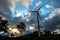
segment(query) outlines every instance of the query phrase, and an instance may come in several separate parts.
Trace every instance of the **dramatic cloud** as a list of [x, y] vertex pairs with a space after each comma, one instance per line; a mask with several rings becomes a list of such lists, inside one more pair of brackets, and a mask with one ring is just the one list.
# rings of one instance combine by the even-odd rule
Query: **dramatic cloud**
[[28, 8], [30, 4], [31, 4], [33, 0], [20, 0], [20, 1], [22, 4], [23, 5], [27, 8]]
[[12, 12], [14, 12], [14, 10], [16, 6], [16, 5], [19, 0], [9, 0], [9, 5], [10, 3], [9, 7]]
[[1, 10], [0, 10], [1, 12], [3, 8], [4, 10], [7, 9], [8, 9], [8, 1], [6, 0], [2, 1], [4, 0], [0, 0], [0, 4]]
[[14, 9], [16, 5], [17, 0], [0, 0], [0, 12], [2, 12], [6, 14], [6, 15], [11, 14], [12, 14], [13, 11], [14, 13]]
[[58, 28], [57, 26], [60, 25], [60, 11], [59, 13], [60, 8], [55, 8], [53, 12], [52, 10], [52, 14], [51, 12], [48, 17], [45, 18], [46, 23], [47, 27], [46, 25], [46, 30], [52, 31]]
[[57, 8], [56, 10], [57, 14], [60, 14], [60, 8]]
[[[2, 14], [6, 15], [8, 18], [10, 22], [14, 23], [13, 22], [16, 22], [16, 23], [21, 21], [25, 22], [27, 24], [31, 25], [31, 24], [34, 24], [37, 25], [37, 20], [36, 20], [36, 13], [35, 14], [34, 13], [29, 13], [25, 11], [26, 8], [32, 9], [38, 6], [39, 7], [41, 3], [45, 3], [45, 0], [43, 0], [43, 1], [42, 0], [40, 1], [40, 0], [38, 0], [36, 1], [36, 0], [0, 0], [0, 12], [2, 12]], [[52, 0], [47, 0], [48, 4], [44, 4], [44, 6], [41, 9], [43, 9], [41, 13], [43, 12], [43, 13], [45, 13], [45, 14], [43, 14], [45, 16], [46, 13], [49, 12], [46, 8], [49, 8], [50, 9], [51, 6], [54, 6], [54, 7], [60, 7], [59, 4], [60, 1], [59, 2], [57, 0], [54, 0], [52, 1]], [[49, 22], [48, 23], [50, 28], [50, 24], [49, 23], [51, 22], [50, 20], [51, 20], [56, 17], [55, 16], [60, 14], [60, 8], [56, 8], [56, 9], [54, 9], [53, 12], [52, 9], [50, 11], [52, 11], [52, 13], [50, 13], [50, 15], [47, 17], [46, 18], [44, 17], [44, 20]], [[19, 12], [15, 13], [15, 10], [19, 11]], [[12, 16], [14, 16], [15, 15], [15, 18], [12, 18]], [[17, 5], [19, 8], [17, 9]], [[25, 7], [25, 9], [23, 7]], [[19, 5], [18, 4], [19, 3]], [[19, 6], [19, 5], [21, 5]], [[22, 5], [24, 5], [22, 6]], [[45, 10], [43, 11], [43, 10]], [[57, 17], [57, 18], [59, 18]], [[42, 2], [41, 1], [42, 1]], [[56, 2], [56, 3], [55, 3]], [[58, 2], [58, 3], [57, 2]], [[39, 6], [38, 5], [39, 5]], [[57, 5], [58, 5], [58, 6]], [[21, 7], [21, 8], [20, 8]], [[30, 7], [30, 8], [29, 7]], [[45, 7], [46, 7], [46, 8]], [[45, 8], [45, 9], [44, 9]], [[22, 11], [23, 11], [23, 12]], [[24, 11], [25, 11], [25, 12]], [[25, 12], [26, 12], [26, 13]], [[15, 14], [16, 14], [16, 15]], [[42, 17], [43, 18], [43, 17]], [[3, 18], [4, 19], [4, 18]], [[50, 20], [49, 20], [50, 19]], [[52, 23], [51, 23], [52, 24]], [[54, 27], [53, 28], [54, 28]]]

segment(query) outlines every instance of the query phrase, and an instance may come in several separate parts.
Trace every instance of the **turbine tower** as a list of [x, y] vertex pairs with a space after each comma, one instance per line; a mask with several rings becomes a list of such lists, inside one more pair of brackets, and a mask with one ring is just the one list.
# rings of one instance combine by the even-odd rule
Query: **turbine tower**
[[40, 29], [39, 22], [39, 18], [41, 21], [41, 18], [39, 12], [40, 8], [43, 7], [44, 3], [43, 5], [41, 4], [40, 4], [34, 9], [36, 10], [30, 11], [28, 12], [35, 13], [37, 14], [37, 18], [38, 28], [38, 34], [40, 37]]

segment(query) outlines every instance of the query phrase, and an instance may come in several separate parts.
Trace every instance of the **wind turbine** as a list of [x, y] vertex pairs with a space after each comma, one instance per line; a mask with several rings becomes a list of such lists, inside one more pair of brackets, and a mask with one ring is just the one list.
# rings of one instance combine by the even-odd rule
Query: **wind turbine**
[[39, 18], [41, 21], [41, 18], [39, 12], [40, 8], [43, 7], [44, 3], [43, 5], [41, 4], [39, 4], [34, 11], [30, 11], [28, 12], [36, 13], [37, 14], [37, 18], [38, 26], [38, 33], [40, 37], [40, 29], [39, 22]]

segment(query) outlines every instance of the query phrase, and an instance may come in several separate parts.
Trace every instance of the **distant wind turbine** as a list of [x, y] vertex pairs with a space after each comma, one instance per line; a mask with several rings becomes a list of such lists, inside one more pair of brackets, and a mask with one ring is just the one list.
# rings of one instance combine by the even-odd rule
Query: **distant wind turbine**
[[28, 12], [36, 13], [37, 14], [37, 18], [38, 26], [38, 33], [40, 37], [40, 29], [39, 22], [39, 18], [41, 21], [41, 18], [39, 12], [40, 8], [43, 7], [44, 4], [39, 4], [35, 9], [34, 11], [30, 11]]

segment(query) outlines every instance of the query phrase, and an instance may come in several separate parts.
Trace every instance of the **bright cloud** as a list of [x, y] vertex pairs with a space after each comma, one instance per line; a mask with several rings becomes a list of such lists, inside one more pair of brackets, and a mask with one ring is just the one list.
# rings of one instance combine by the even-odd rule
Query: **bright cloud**
[[57, 15], [53, 13], [49, 15], [50, 20], [51, 19]]
[[12, 11], [13, 11], [16, 6], [16, 3], [20, 0], [9, 0], [9, 1], [11, 5], [9, 6]]
[[15, 17], [20, 17], [21, 15], [21, 13], [17, 13], [16, 15], [15, 13]]
[[56, 10], [57, 14], [60, 14], [60, 8], [57, 8]]
[[47, 8], [51, 8], [51, 6], [47, 4], [46, 7]]
[[60, 8], [57, 8], [55, 9], [50, 13], [48, 17], [45, 18], [45, 20], [51, 19], [57, 15], [60, 15]]
[[14, 10], [16, 6], [16, 5], [19, 0], [9, 0], [9, 1], [11, 5], [9, 7], [12, 13], [13, 16], [14, 14]]
[[36, 6], [39, 6], [42, 2], [41, 1], [37, 3]]
[[20, 1], [24, 7], [25, 6], [27, 9], [33, 0], [20, 0]]
[[44, 18], [44, 20], [48, 20], [51, 19], [57, 15], [55, 13], [51, 13], [48, 17]]

